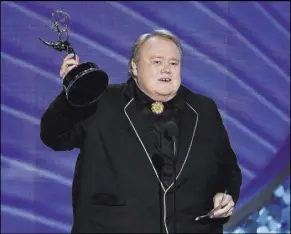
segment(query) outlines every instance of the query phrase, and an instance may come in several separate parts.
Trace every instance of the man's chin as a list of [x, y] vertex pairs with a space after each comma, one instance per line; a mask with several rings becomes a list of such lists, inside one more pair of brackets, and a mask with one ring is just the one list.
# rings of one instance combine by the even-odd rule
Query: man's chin
[[175, 95], [173, 92], [156, 92], [156, 97], [161, 101], [167, 101], [173, 98]]

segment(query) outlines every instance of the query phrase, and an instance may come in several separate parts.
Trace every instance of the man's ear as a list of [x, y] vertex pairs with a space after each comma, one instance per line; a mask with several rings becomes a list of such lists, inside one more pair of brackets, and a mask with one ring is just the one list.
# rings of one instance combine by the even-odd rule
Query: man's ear
[[133, 60], [131, 61], [132, 71], [135, 77], [139, 76], [138, 75], [138, 70], [136, 62]]

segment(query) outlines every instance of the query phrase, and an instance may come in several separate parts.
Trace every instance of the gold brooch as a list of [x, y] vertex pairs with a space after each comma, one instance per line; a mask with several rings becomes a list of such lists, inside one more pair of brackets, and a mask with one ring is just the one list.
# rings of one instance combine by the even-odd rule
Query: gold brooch
[[164, 110], [164, 106], [162, 102], [155, 102], [151, 104], [151, 109], [153, 113], [157, 114], [161, 114]]

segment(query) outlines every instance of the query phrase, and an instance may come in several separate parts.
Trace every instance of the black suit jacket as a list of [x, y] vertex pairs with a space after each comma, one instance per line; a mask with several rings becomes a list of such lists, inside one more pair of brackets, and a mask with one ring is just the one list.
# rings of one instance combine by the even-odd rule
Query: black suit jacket
[[[173, 194], [173, 184], [167, 189], [160, 183], [158, 175], [153, 165], [147, 145], [150, 136], [148, 130], [139, 119], [134, 97], [127, 90], [128, 83], [119, 85], [110, 85], [106, 91], [99, 99], [97, 104], [84, 108], [75, 108], [69, 105], [63, 92], [52, 102], [45, 112], [41, 120], [41, 130], [40, 135], [44, 144], [56, 151], [62, 151], [80, 148], [80, 153], [76, 162], [72, 192], [73, 196], [73, 203], [74, 219], [72, 233], [159, 233], [160, 229], [160, 220], [167, 233], [172, 233], [173, 216], [170, 210]], [[195, 221], [195, 217], [206, 213], [213, 208], [213, 197], [218, 192], [222, 192], [226, 189], [236, 202], [239, 196], [242, 179], [236, 156], [230, 145], [227, 133], [216, 105], [214, 101], [202, 95], [195, 94], [181, 85], [179, 92], [185, 103], [186, 107], [182, 116], [181, 135], [179, 141], [176, 197], [177, 201], [177, 232], [182, 233], [196, 233], [223, 232], [222, 228], [227, 219], [206, 219], [199, 221]], [[162, 211], [160, 208], [159, 189], [162, 185]], [[162, 221], [159, 212], [164, 212]]]

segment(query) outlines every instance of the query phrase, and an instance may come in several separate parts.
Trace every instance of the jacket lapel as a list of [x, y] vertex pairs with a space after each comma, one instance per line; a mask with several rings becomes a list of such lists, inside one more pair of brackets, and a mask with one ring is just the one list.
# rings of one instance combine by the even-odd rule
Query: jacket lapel
[[[129, 122], [132, 129], [143, 149], [160, 184], [165, 193], [166, 190], [152, 162], [150, 152], [153, 152], [152, 147], [150, 140], [152, 139], [149, 129], [146, 129], [146, 126], [143, 121], [143, 117], [141, 113], [136, 106], [132, 85], [133, 80], [129, 80], [126, 84], [124, 89], [125, 95], [129, 98], [127, 103], [124, 108], [124, 112]], [[188, 159], [189, 153], [191, 149], [194, 139], [199, 118], [198, 114], [194, 108], [190, 104], [185, 101], [185, 108], [182, 115], [181, 122], [179, 142], [178, 150], [177, 155], [177, 166], [176, 164], [177, 172], [176, 179], [178, 179]], [[182, 91], [182, 98], [187, 101], [187, 90], [185, 87], [181, 87]], [[173, 182], [167, 189], [167, 191], [173, 186]]]
[[182, 113], [181, 123], [181, 127], [179, 141], [179, 146], [177, 154], [177, 180], [183, 170], [185, 164], [186, 164], [194, 139], [198, 122], [198, 114], [194, 108], [186, 102], [186, 107], [183, 114]]
[[135, 100], [133, 97], [126, 105], [124, 109], [124, 112], [130, 124], [130, 125], [134, 132], [146, 155], [153, 170], [153, 171], [157, 178], [163, 190], [165, 191], [165, 189], [157, 172], [152, 161], [151, 157], [150, 152], [153, 152], [151, 143], [152, 135], [151, 137], [150, 132], [143, 120], [143, 116], [136, 106]]

